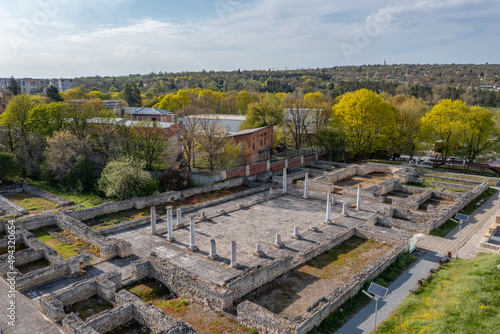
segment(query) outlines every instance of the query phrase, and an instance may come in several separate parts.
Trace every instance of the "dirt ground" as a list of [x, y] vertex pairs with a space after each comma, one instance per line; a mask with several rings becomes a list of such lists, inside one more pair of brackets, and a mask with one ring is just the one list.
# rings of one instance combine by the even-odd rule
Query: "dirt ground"
[[303, 265], [255, 291], [247, 296], [247, 299], [279, 315], [293, 318], [304, 313], [306, 309], [315, 303], [318, 299], [331, 293], [356, 273], [391, 249], [392, 246], [356, 237], [353, 237], [336, 247], [320, 255]]
[[392, 175], [387, 173], [381, 173], [377, 172], [375, 173], [371, 173], [366, 175], [360, 176], [359, 175], [347, 178], [335, 183], [335, 189], [333, 193], [342, 194], [344, 186], [356, 187], [360, 185], [362, 189], [366, 189], [370, 187], [386, 180], [392, 177]]

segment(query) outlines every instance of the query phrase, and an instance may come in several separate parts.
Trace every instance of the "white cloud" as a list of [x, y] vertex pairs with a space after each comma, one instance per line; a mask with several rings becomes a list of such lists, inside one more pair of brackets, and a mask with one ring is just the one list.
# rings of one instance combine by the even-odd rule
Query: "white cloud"
[[[482, 61], [483, 51], [467, 48], [462, 54], [456, 51], [465, 44], [480, 45], [482, 40], [489, 42], [482, 48], [493, 55], [499, 55], [499, 44], [492, 42], [500, 26], [494, 14], [500, 12], [500, 4], [493, 0], [447, 0], [439, 1], [423, 0], [417, 1], [401, 0], [398, 9], [392, 11], [389, 20], [380, 19], [380, 15], [393, 7], [388, 0], [361, 1], [321, 0], [262, 0], [250, 1], [228, 0], [229, 9], [221, 15], [207, 15], [206, 19], [194, 21], [186, 19], [183, 24], [167, 20], [160, 15], [161, 10], [147, 17], [111, 19], [85, 24], [78, 12], [89, 8], [111, 13], [122, 6], [132, 6], [132, 0], [116, 0], [103, 3], [97, 0], [78, 0], [65, 7], [30, 38], [24, 38], [22, 28], [26, 18], [34, 9], [27, 4], [22, 5], [22, 15], [14, 15], [12, 9], [2, 14], [1, 30], [10, 29], [10, 33], [0, 35], [0, 49], [5, 51], [0, 56], [3, 67], [14, 72], [0, 75], [41, 76], [117, 75], [131, 73], [147, 73], [151, 71], [169, 71], [250, 68], [292, 68], [342, 65], [348, 63], [340, 48], [341, 43], [354, 44], [356, 36], [365, 33], [370, 22], [382, 22], [380, 29], [371, 30], [369, 43], [352, 56], [352, 63], [381, 63], [385, 57], [403, 62], [431, 62], [435, 59], [452, 62], [467, 62]], [[14, 35], [26, 40], [17, 50], [13, 49], [10, 41]], [[33, 6], [36, 1], [26, 1]], [[497, 57], [489, 62], [499, 62]], [[191, 4], [186, 4], [187, 13]]]

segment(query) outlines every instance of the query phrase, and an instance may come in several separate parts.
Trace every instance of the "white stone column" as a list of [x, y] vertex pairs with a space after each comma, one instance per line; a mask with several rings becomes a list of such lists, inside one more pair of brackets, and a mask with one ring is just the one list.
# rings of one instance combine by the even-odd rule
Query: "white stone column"
[[356, 210], [359, 211], [361, 210], [361, 187], [362, 186], [358, 185], [357, 192], [356, 206]]
[[299, 228], [300, 227], [295, 226], [294, 228], [294, 232], [292, 236], [292, 237], [296, 239], [300, 239], [303, 237], [300, 235]]
[[250, 166], [248, 165], [246, 165], [246, 176], [249, 176], [250, 174]]
[[230, 265], [232, 268], [236, 268], [238, 267], [237, 260], [237, 256], [236, 243], [235, 241], [231, 241], [231, 260]]
[[274, 188], [272, 186], [269, 190], [269, 195], [271, 198], [274, 194], [274, 190], [273, 192]]
[[263, 253], [261, 244], [257, 244], [256, 247], [256, 249], [254, 253], [254, 256], [261, 258], [266, 256], [264, 252]]
[[155, 206], [152, 206], [150, 209], [150, 214], [151, 228], [151, 232], [152, 234], [156, 234], [157, 230], [156, 221], [156, 210]]
[[287, 191], [287, 168], [284, 168], [283, 171], [283, 192], [286, 193]]
[[284, 245], [281, 239], [281, 234], [276, 234], [276, 237], [274, 246], [278, 248], [283, 248], [284, 246]]
[[344, 200], [343, 204], [342, 215], [345, 217], [349, 216], [348, 211], [347, 204]]
[[210, 252], [208, 257], [213, 260], [217, 259], [218, 257], [217, 253], [216, 252], [216, 241], [213, 239], [211, 239], [210, 242]]
[[168, 241], [172, 242], [176, 240], [175, 239], [173, 236], [173, 228], [172, 213], [173, 207], [171, 206], [169, 206], [165, 209], [167, 209], [167, 215], [168, 233]]
[[194, 252], [198, 251], [200, 249], [196, 246], [195, 233], [195, 216], [196, 215], [192, 214], [190, 216], [190, 243], [189, 250], [193, 251]]
[[266, 165], [267, 171], [270, 171], [271, 169], [271, 161], [269, 160], [267, 160]]
[[331, 217], [331, 198], [332, 194], [328, 192], [327, 197], [326, 215], [325, 223], [330, 224], [332, 222]]
[[182, 224], [182, 210], [183, 209], [179, 208], [176, 210], [177, 226], [183, 225]]
[[304, 185], [304, 196], [303, 196], [306, 200], [308, 197], [308, 192], [309, 176], [309, 172], [306, 172], [305, 176]]

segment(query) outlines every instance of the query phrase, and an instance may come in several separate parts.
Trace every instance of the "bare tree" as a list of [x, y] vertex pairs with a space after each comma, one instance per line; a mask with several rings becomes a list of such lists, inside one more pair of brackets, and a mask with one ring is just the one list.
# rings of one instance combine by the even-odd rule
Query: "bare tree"
[[219, 155], [223, 154], [224, 147], [228, 140], [227, 135], [229, 132], [218, 119], [213, 119], [199, 118], [198, 133], [196, 138], [202, 152], [206, 154], [208, 161], [210, 170], [213, 171], [216, 169], [215, 163]]
[[198, 130], [200, 120], [197, 116], [204, 113], [203, 109], [191, 105], [182, 108], [177, 115], [177, 119], [180, 126], [178, 133], [178, 141], [182, 144], [185, 157], [188, 166], [188, 170], [191, 171], [191, 167], [195, 162], [195, 150], [197, 142], [196, 137]]
[[295, 90], [293, 94], [286, 97], [285, 100], [284, 124], [291, 133], [295, 149], [300, 149], [306, 141], [308, 137], [308, 128], [311, 122], [310, 109], [306, 106], [303, 93], [299, 90]]

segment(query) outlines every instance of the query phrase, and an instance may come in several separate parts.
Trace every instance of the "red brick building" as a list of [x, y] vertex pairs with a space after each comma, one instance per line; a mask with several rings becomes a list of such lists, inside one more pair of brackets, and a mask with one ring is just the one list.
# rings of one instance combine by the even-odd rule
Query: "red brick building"
[[243, 143], [251, 152], [251, 162], [269, 160], [271, 157], [273, 142], [273, 126], [267, 126], [265, 127], [244, 130], [232, 133], [227, 136], [234, 139], [238, 143]]

